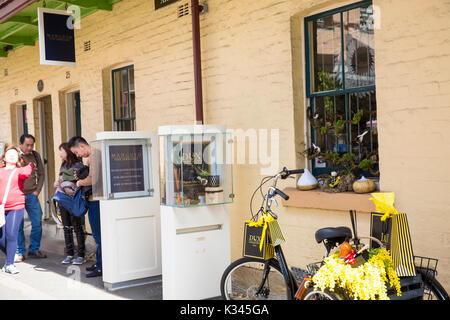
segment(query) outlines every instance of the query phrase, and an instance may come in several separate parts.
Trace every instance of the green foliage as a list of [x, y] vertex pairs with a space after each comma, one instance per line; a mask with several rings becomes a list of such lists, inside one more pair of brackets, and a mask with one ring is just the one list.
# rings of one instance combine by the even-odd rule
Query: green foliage
[[355, 155], [352, 153], [347, 153], [345, 154], [344, 154], [339, 162], [343, 169], [344, 174], [350, 174], [353, 169], [354, 169], [354, 165]]
[[319, 70], [318, 75], [318, 91], [320, 92], [325, 91], [329, 91], [336, 88], [336, 83], [334, 79], [329, 72], [326, 72], [322, 70]]
[[337, 120], [334, 124], [334, 127], [336, 132], [340, 132], [343, 131], [344, 127], [344, 121], [341, 119]]
[[340, 155], [337, 153], [329, 151], [327, 154], [327, 159], [331, 160], [333, 163], [333, 164], [337, 163], [338, 159], [339, 161]]
[[342, 158], [344, 160], [350, 161], [354, 161], [355, 159], [355, 154], [351, 153], [347, 153], [343, 155]]
[[[320, 135], [324, 136], [330, 133], [334, 133], [337, 137], [341, 137], [346, 140], [346, 143], [350, 143], [347, 139], [346, 135], [343, 134], [347, 126], [358, 125], [361, 121], [365, 111], [362, 109], [354, 113], [351, 119], [343, 119], [343, 115], [335, 113], [335, 97], [330, 96], [326, 96], [323, 98], [325, 115], [321, 114], [324, 119], [316, 119], [315, 121], [320, 124], [316, 128], [320, 128]], [[322, 157], [322, 161], [331, 161], [334, 167], [340, 168], [342, 174], [348, 174], [358, 168], [366, 171], [370, 171], [373, 175], [377, 175], [380, 173], [374, 171], [372, 165], [372, 160], [368, 159], [363, 159], [359, 164], [355, 164], [356, 155], [352, 153], [345, 153], [345, 154], [324, 150], [319, 154], [312, 154], [313, 158], [318, 156]], [[332, 73], [319, 70], [317, 74], [318, 86], [318, 91], [322, 92], [334, 90], [341, 87], [339, 82]]]
[[364, 110], [362, 109], [360, 110], [353, 115], [352, 124], [356, 124], [355, 125], [359, 123], [360, 122], [362, 117], [364, 113]]
[[362, 160], [358, 166], [361, 169], [366, 171], [370, 169], [372, 164], [371, 160], [367, 159], [363, 159], [365, 160]]
[[204, 170], [202, 170], [199, 174], [199, 176], [203, 177], [207, 177], [210, 176], [209, 172]]
[[[318, 91], [320, 92], [333, 90], [337, 87], [339, 86], [339, 85], [331, 74], [322, 70], [318, 70]], [[331, 117], [334, 113], [334, 108], [333, 99], [330, 97], [325, 97], [324, 99], [326, 116], [327, 118], [331, 118]]]

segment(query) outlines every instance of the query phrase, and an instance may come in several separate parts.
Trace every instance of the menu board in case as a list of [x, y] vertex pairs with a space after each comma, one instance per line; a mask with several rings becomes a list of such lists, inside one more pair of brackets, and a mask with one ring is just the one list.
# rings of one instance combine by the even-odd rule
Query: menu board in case
[[152, 196], [153, 192], [151, 184], [151, 140], [145, 139], [123, 140], [119, 139], [115, 140], [111, 140], [98, 140], [91, 143], [91, 166], [93, 182], [93, 193], [94, 199], [99, 200], [125, 198], [148, 196]]

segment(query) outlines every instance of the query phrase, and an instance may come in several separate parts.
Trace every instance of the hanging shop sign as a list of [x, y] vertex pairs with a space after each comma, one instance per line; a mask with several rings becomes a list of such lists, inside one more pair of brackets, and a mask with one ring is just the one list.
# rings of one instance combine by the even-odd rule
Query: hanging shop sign
[[180, 0], [155, 0], [155, 10], [159, 9], [166, 6], [176, 2]]
[[70, 66], [75, 66], [75, 44], [73, 23], [73, 16], [72, 12], [43, 8], [38, 8], [39, 45], [40, 49], [40, 63], [43, 65]]

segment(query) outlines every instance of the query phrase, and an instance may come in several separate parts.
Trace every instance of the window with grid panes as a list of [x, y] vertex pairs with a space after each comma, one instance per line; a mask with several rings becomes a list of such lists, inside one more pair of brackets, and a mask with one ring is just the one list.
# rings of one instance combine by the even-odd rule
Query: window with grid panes
[[[342, 155], [349, 154], [357, 164], [364, 160], [371, 160], [373, 172], [378, 170], [378, 160], [377, 117], [375, 78], [375, 61], [373, 15], [372, 1], [363, 1], [357, 3], [311, 16], [305, 19], [306, 77], [306, 92], [309, 103], [308, 114], [311, 119], [311, 146], [324, 153], [332, 153]], [[317, 175], [330, 172], [336, 169], [331, 161], [321, 161], [322, 157], [316, 157], [312, 162], [313, 174]], [[370, 172], [362, 172], [370, 176]]]
[[117, 131], [135, 131], [136, 129], [135, 95], [134, 80], [134, 68], [132, 64], [131, 66], [123, 67], [123, 68], [112, 70], [112, 77], [113, 101], [113, 109], [114, 129]]

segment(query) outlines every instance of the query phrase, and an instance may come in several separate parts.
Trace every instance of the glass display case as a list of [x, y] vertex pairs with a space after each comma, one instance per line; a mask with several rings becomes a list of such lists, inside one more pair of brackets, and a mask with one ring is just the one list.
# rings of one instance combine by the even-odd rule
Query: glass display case
[[150, 139], [107, 139], [103, 140], [97, 140], [90, 143], [91, 149], [90, 161], [91, 163], [90, 167], [92, 179], [92, 188], [94, 200], [106, 200], [153, 196], [151, 156], [151, 149], [152, 145]]
[[166, 206], [183, 207], [204, 206], [231, 203], [234, 197], [233, 191], [232, 160], [233, 141], [230, 133], [223, 132], [216, 130], [201, 130], [197, 132], [188, 129], [184, 133], [179, 130], [160, 130], [160, 154], [161, 204]]

